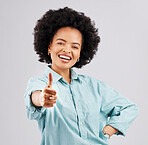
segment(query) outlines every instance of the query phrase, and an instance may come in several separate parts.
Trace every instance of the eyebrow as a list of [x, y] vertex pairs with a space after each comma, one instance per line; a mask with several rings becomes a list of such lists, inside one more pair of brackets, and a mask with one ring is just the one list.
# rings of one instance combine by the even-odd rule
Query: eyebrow
[[[59, 40], [63, 40], [61, 41], [67, 42], [67, 41], [61, 38], [57, 38], [59, 39], [56, 39], [56, 41]], [[76, 44], [80, 46], [80, 44], [76, 42], [74, 42], [71, 44]]]

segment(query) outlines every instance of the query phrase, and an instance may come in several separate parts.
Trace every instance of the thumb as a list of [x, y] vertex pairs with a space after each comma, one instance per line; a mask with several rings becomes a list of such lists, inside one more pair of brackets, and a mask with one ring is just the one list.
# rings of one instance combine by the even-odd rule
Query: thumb
[[48, 87], [51, 88], [52, 88], [52, 86], [53, 78], [51, 73], [49, 73], [49, 74]]

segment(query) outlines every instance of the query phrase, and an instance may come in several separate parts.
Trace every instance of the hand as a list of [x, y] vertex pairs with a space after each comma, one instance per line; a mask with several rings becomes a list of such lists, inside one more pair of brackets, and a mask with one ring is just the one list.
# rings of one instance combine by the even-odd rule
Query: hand
[[105, 126], [103, 130], [106, 131], [104, 132], [110, 135], [110, 137], [117, 132], [119, 131], [115, 128], [109, 125], [108, 125], [106, 126]]
[[39, 100], [40, 106], [45, 107], [43, 108], [48, 108], [53, 107], [56, 102], [57, 96], [54, 95], [56, 95], [56, 91], [52, 89], [52, 84], [53, 78], [51, 73], [49, 73], [49, 80], [47, 85], [44, 89], [43, 91], [42, 89], [41, 95], [40, 93]]

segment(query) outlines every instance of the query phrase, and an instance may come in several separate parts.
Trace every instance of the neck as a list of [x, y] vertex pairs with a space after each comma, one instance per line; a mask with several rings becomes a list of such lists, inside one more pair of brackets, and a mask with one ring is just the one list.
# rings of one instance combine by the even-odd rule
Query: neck
[[62, 76], [65, 81], [69, 83], [71, 82], [71, 73], [70, 68], [66, 69], [62, 69], [55, 67], [52, 65], [51, 68], [53, 70], [57, 73]]

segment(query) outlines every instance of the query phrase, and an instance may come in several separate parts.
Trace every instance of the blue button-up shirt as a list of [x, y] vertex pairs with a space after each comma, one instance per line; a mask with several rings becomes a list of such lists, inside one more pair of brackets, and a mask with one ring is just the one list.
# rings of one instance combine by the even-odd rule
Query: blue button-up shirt
[[[84, 75], [78, 74], [71, 67], [71, 85], [63, 79], [63, 77], [54, 71], [48, 66], [45, 72], [42, 76], [35, 78], [30, 78], [28, 82], [27, 88], [24, 96], [26, 105], [27, 117], [32, 120], [36, 120], [38, 122], [38, 126], [42, 136], [41, 145], [108, 145], [108, 141], [107, 137], [103, 135], [102, 130], [106, 125], [110, 125], [119, 130], [116, 134], [125, 136], [126, 133], [129, 126], [133, 121], [136, 117], [138, 112], [138, 107], [128, 99], [123, 96], [103, 82], [92, 77]], [[48, 75], [51, 71], [53, 78], [52, 88], [57, 92], [57, 102], [53, 107], [45, 109], [45, 107], [37, 108], [32, 104], [30, 95], [37, 90], [43, 90], [48, 82]]]

